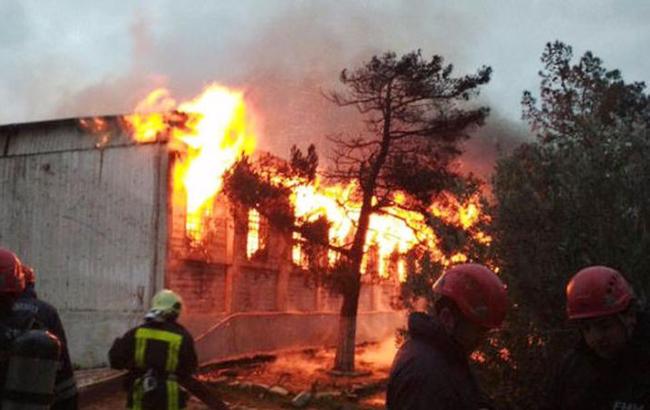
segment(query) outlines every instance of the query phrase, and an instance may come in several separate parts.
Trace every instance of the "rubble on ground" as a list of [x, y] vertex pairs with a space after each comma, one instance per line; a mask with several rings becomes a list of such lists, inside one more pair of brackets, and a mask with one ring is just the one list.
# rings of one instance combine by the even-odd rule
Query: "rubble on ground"
[[275, 400], [297, 408], [338, 408], [349, 403], [356, 404], [356, 408], [383, 408], [383, 398], [391, 360], [395, 349], [388, 349], [388, 353], [378, 356], [376, 351], [382, 347], [376, 344], [359, 347], [357, 355], [357, 367], [353, 373], [332, 372], [329, 367], [333, 363], [334, 349], [313, 349], [292, 353], [279, 354], [270, 358], [266, 356], [257, 361], [255, 359], [246, 361], [240, 367], [235, 363], [227, 368], [208, 368], [203, 371], [200, 377], [202, 381], [225, 389], [254, 397], [260, 400]]

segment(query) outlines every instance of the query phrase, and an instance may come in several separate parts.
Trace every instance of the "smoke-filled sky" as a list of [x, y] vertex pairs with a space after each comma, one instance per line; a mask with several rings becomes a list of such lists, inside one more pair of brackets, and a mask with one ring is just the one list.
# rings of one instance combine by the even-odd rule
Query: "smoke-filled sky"
[[194, 97], [207, 83], [216, 82], [243, 88], [259, 116], [261, 147], [285, 155], [290, 144], [314, 141], [352, 121], [351, 115], [335, 108], [319, 94], [335, 85], [341, 68], [357, 66], [374, 54], [389, 50], [402, 53], [421, 48], [425, 56], [440, 54], [456, 67], [457, 75], [471, 73], [484, 64], [494, 67], [492, 81], [481, 90], [481, 101], [493, 109], [484, 144], [525, 136], [526, 130], [520, 119], [520, 100], [523, 89], [538, 89], [539, 58], [546, 42], [558, 39], [572, 45], [577, 56], [589, 49], [602, 58], [607, 68], [620, 68], [626, 80], [646, 81], [650, 75], [650, 55], [646, 49], [650, 41], [650, 2], [642, 0], [449, 0], [373, 0], [323, 1], [291, 0], [182, 1], [172, 0], [142, 1], [66, 1], [0, 0], [0, 116], [1, 124], [67, 117], [127, 113], [155, 86], [168, 86], [178, 101]]

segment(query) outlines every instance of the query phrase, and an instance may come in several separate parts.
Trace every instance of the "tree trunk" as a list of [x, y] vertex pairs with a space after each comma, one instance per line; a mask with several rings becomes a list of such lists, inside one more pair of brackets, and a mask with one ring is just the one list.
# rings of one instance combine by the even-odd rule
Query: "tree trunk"
[[360, 283], [358, 279], [355, 286], [343, 295], [343, 302], [340, 313], [339, 321], [337, 347], [334, 369], [338, 371], [349, 372], [353, 372], [355, 368], [354, 366], [356, 333], [356, 326], [358, 302], [360, 287]]
[[[361, 285], [361, 267], [363, 259], [366, 239], [372, 212], [372, 200], [375, 194], [376, 184], [380, 171], [386, 160], [391, 143], [390, 134], [390, 107], [388, 107], [385, 117], [383, 135], [380, 152], [372, 165], [372, 169], [367, 179], [360, 182], [363, 192], [362, 204], [357, 227], [350, 250], [349, 271], [350, 279], [343, 294], [343, 302], [339, 319], [338, 340], [334, 370], [346, 372], [353, 372], [356, 340], [356, 325], [359, 297]], [[390, 100], [390, 88], [386, 97]]]
[[371, 196], [365, 195], [369, 198], [365, 199], [360, 214], [359, 223], [352, 246], [350, 256], [350, 262], [347, 274], [351, 276], [343, 294], [343, 302], [340, 313], [338, 335], [338, 341], [335, 362], [335, 370], [347, 372], [354, 372], [354, 361], [356, 334], [356, 325], [359, 297], [361, 285], [361, 268], [366, 235], [369, 225]]

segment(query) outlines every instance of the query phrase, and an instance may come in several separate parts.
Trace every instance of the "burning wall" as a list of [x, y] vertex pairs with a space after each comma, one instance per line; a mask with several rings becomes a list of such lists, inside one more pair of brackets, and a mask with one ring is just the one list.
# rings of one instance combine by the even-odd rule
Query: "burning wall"
[[[38, 294], [59, 309], [68, 334], [73, 361], [80, 366], [97, 366], [106, 362], [106, 353], [113, 339], [140, 321], [152, 295], [165, 285], [179, 291], [185, 299], [186, 310], [181, 319], [198, 335], [207, 332], [199, 345], [205, 360], [297, 345], [322, 344], [335, 326], [339, 300], [323, 290], [305, 285], [304, 274], [291, 263], [292, 240], [258, 220], [256, 245], [251, 245], [249, 211], [231, 205], [221, 196], [216, 196], [206, 219], [206, 239], [199, 247], [195, 244], [187, 222], [187, 208], [182, 195], [173, 195], [173, 165], [180, 157], [170, 147], [169, 138], [137, 143], [125, 130], [123, 117], [103, 117], [89, 120], [62, 120], [0, 127], [0, 244], [13, 249], [29, 264], [36, 268]], [[374, 310], [388, 303], [391, 290], [363, 290], [362, 310]], [[375, 326], [383, 322], [388, 330], [397, 323], [388, 316], [373, 316]], [[378, 333], [375, 327], [360, 332], [360, 340]]]
[[[261, 352], [298, 347], [311, 347], [334, 343], [341, 298], [325, 289], [308, 283], [308, 275], [291, 260], [293, 241], [291, 235], [274, 229], [250, 211], [230, 205], [225, 198], [218, 196], [214, 204], [213, 217], [217, 218], [221, 237], [228, 240], [207, 242], [202, 246], [193, 245], [184, 229], [184, 207], [174, 207], [170, 215], [170, 232], [166, 284], [180, 293], [186, 302], [187, 311], [181, 319], [199, 338], [198, 348], [201, 360], [210, 361]], [[396, 296], [397, 288], [395, 282], [388, 281], [380, 284], [365, 284], [361, 290], [359, 341], [379, 340], [393, 332], [402, 318], [391, 309], [391, 302]], [[231, 215], [223, 220], [217, 215]]]
[[[199, 349], [204, 361], [261, 351], [333, 343], [341, 298], [307, 283], [298, 238], [275, 229], [253, 211], [236, 206], [219, 194], [223, 173], [243, 153], [251, 153], [254, 145], [241, 94], [215, 86], [193, 101], [177, 104], [165, 90], [154, 91], [132, 115], [5, 126], [0, 128], [0, 244], [14, 249], [40, 272], [37, 289], [60, 309], [69, 333], [73, 361], [86, 367], [103, 363], [111, 340], [139, 321], [153, 293], [165, 286], [180, 292], [186, 303], [181, 320], [200, 338]], [[436, 236], [419, 215], [393, 209], [371, 219], [367, 241], [365, 271], [384, 278], [383, 283], [370, 284], [372, 275], [365, 275], [361, 292], [358, 340], [377, 340], [391, 334], [403, 318], [389, 308], [397, 290], [397, 278], [405, 278], [406, 252], [418, 242], [436, 250]], [[350, 196], [355, 187], [296, 181], [291, 199], [297, 217], [306, 221], [324, 214], [333, 223], [328, 239], [341, 246], [349, 239], [358, 207]], [[431, 212], [465, 228], [478, 221], [479, 213], [473, 201], [461, 204], [451, 200], [431, 205]], [[330, 251], [326, 257], [330, 262], [338, 256]], [[402, 194], [396, 192], [394, 200], [399, 203]], [[455, 255], [451, 260], [463, 260], [463, 255]]]

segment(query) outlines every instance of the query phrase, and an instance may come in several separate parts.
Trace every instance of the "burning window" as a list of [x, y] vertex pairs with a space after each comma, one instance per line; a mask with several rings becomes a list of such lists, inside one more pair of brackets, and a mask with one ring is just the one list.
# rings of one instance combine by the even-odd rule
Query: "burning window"
[[248, 213], [248, 224], [246, 250], [248, 259], [252, 259], [265, 256], [267, 250], [269, 230], [268, 224], [266, 220], [262, 218], [258, 211], [251, 209]]
[[363, 256], [362, 263], [361, 272], [364, 274], [369, 274], [373, 276], [378, 276], [380, 271], [381, 265], [381, 261], [379, 253], [379, 247], [375, 244], [371, 244], [373, 245], [368, 246], [366, 251]]
[[398, 260], [397, 271], [398, 277], [397, 277], [400, 282], [404, 282], [406, 279], [407, 274], [406, 267], [406, 262], [401, 257], [399, 261]]
[[385, 262], [388, 266], [387, 271], [380, 272], [381, 276], [387, 279], [392, 278], [402, 281], [406, 278], [406, 263], [403, 255], [399, 253], [396, 248], [388, 258]]
[[190, 245], [198, 245], [202, 243], [206, 235], [205, 221], [210, 220], [211, 214], [210, 208], [205, 208], [202, 213], [188, 214], [186, 216], [186, 235], [190, 240]]
[[298, 232], [294, 232], [293, 235], [292, 260], [295, 265], [300, 267], [307, 270], [309, 262], [307, 253], [301, 240], [301, 236]]
[[[298, 232], [293, 232], [292, 262], [297, 266], [303, 269], [308, 269], [311, 267], [317, 267], [322, 268], [328, 265], [333, 267], [334, 261], [328, 258], [328, 252], [325, 246], [307, 242], [304, 241]], [[337, 252], [330, 250], [330, 252]]]

